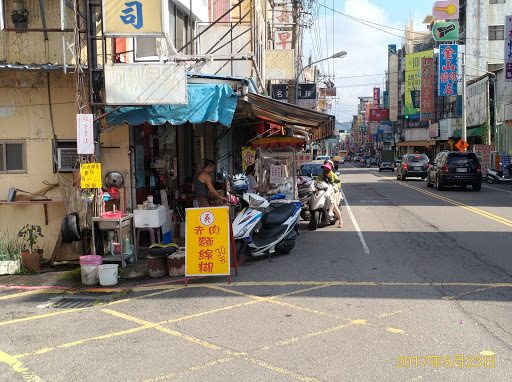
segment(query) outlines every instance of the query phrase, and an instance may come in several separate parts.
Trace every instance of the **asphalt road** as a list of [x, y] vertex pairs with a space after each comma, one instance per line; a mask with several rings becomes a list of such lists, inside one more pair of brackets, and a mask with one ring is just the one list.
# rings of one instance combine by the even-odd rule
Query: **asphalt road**
[[197, 381], [512, 381], [512, 185], [483, 185], [481, 192], [457, 188], [439, 192], [428, 187], [419, 179], [396, 180], [395, 174], [346, 164], [342, 168], [342, 187], [345, 197], [343, 211], [344, 229], [329, 227], [314, 232], [302, 230], [295, 249], [289, 254], [245, 262], [230, 286], [223, 277], [190, 281], [188, 288], [181, 283], [133, 289], [132, 293], [121, 292], [70, 294], [53, 291], [0, 290], [0, 381], [158, 381], [162, 380]]

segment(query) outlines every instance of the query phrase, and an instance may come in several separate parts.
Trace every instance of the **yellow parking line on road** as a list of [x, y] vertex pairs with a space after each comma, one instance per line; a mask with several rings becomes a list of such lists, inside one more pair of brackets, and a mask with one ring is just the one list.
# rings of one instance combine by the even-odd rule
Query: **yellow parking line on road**
[[45, 293], [62, 293], [62, 290], [56, 291], [41, 290], [37, 289], [39, 290], [32, 290], [13, 294], [2, 296], [1, 295], [0, 300], [4, 300], [8, 299], [17, 298], [29, 295]]
[[174, 377], [182, 377], [189, 374], [194, 371], [198, 371], [202, 369], [220, 364], [232, 361], [238, 358], [234, 357], [230, 357], [209, 362], [196, 366], [191, 367], [182, 372], [177, 372], [161, 376], [151, 379], [147, 379], [142, 382], [153, 382], [170, 379]]
[[453, 300], [461, 297], [464, 296], [492, 289], [494, 289], [497, 287], [491, 286], [490, 287], [480, 288], [475, 290], [462, 293], [457, 295], [451, 296], [443, 296], [442, 299], [447, 300]]
[[0, 362], [5, 363], [10, 366], [12, 370], [21, 375], [25, 381], [30, 382], [42, 382], [42, 379], [34, 373], [29, 372], [27, 368], [23, 366], [23, 365], [19, 360], [12, 356], [4, 352], [0, 351]]
[[65, 348], [69, 348], [81, 344], [92, 341], [97, 340], [107, 339], [133, 333], [143, 330], [149, 329], [151, 326], [141, 326], [130, 329], [121, 331], [95, 337], [83, 339], [68, 343], [63, 344], [53, 347], [44, 348], [33, 352], [19, 354], [14, 356], [14, 358], [18, 359], [26, 357], [44, 354], [55, 350]]
[[387, 179], [390, 179], [396, 183], [401, 185], [415, 190], [444, 201], [480, 215], [508, 226], [512, 227], [512, 221], [490, 213], [485, 211], [468, 205], [457, 201], [423, 189], [419, 188], [419, 187], [403, 183], [388, 177]]
[[244, 358], [258, 365], [268, 369], [272, 371], [292, 377], [300, 381], [313, 382], [320, 382], [322, 381], [312, 377], [308, 377], [298, 373], [279, 367], [270, 364], [264, 361], [246, 357], [248, 358]]

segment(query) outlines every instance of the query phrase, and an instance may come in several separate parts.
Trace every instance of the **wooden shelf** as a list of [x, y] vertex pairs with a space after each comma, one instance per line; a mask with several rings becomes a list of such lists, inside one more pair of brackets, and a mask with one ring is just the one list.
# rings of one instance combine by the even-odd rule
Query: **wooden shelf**
[[43, 205], [44, 212], [45, 216], [45, 224], [48, 225], [48, 218], [47, 205], [50, 204], [61, 204], [64, 202], [61, 200], [37, 200], [33, 201], [13, 201], [15, 202], [0, 201], [0, 205], [36, 205], [38, 204]]

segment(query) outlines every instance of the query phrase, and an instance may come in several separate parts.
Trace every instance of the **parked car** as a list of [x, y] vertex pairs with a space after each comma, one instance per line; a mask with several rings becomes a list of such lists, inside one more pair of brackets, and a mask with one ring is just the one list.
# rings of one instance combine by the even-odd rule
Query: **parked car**
[[425, 179], [427, 175], [427, 171], [429, 164], [429, 158], [424, 154], [406, 154], [402, 157], [400, 165], [397, 168], [397, 179], [401, 179], [403, 181], [409, 177], [420, 177], [423, 179]]
[[393, 162], [384, 161], [379, 164], [379, 172], [385, 171], [388, 170], [394, 172], [395, 168], [395, 166]]
[[332, 158], [328, 155], [322, 155], [318, 156], [314, 159], [320, 161], [320, 160], [322, 161], [329, 160]]
[[301, 167], [301, 172], [300, 170], [301, 175], [306, 176], [310, 176], [308, 175], [312, 174], [314, 179], [315, 178], [323, 172], [323, 170], [321, 166], [325, 163], [322, 161], [317, 161], [315, 162], [304, 163]]
[[445, 186], [458, 186], [463, 188], [471, 184], [474, 191], [480, 191], [482, 178], [481, 166], [475, 153], [467, 151], [463, 152], [458, 151], [454, 152], [447, 151], [443, 151], [436, 156], [434, 163], [428, 168], [426, 181], [427, 187], [431, 187], [435, 186], [437, 190], [443, 190]]

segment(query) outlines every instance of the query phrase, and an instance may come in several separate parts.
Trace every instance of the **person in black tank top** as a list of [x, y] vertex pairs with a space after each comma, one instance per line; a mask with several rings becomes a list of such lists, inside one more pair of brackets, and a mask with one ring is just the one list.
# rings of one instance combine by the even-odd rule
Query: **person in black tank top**
[[213, 186], [211, 179], [211, 174], [215, 171], [215, 162], [206, 159], [204, 168], [195, 174], [192, 189], [194, 193], [194, 199], [197, 203], [198, 207], [208, 207], [209, 205], [208, 198], [210, 192], [213, 196], [219, 199], [227, 202], [227, 198], [222, 196], [217, 192]]

